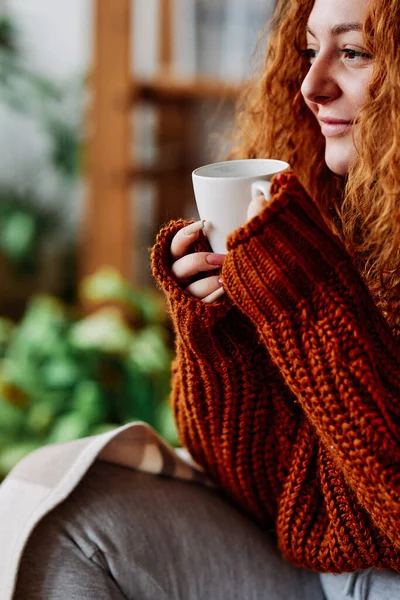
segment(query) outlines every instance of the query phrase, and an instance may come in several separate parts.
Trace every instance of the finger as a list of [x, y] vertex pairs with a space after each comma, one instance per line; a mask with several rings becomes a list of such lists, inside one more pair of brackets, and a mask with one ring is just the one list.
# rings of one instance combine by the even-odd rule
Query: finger
[[250, 203], [248, 207], [247, 216], [248, 220], [249, 220], [258, 214], [263, 211], [267, 204], [267, 201], [264, 196], [260, 194], [260, 195], [253, 199]]
[[185, 289], [189, 294], [199, 299], [203, 299], [214, 292], [222, 286], [219, 282], [220, 276], [216, 274], [216, 276], [207, 277], [192, 283]]
[[221, 297], [225, 292], [224, 288], [222, 287], [221, 287], [205, 298], [203, 299], [203, 303], [209, 304], [212, 303]]
[[197, 238], [200, 232], [204, 226], [204, 221], [198, 221], [180, 229], [178, 232], [177, 232], [172, 240], [170, 250], [171, 254], [174, 259], [184, 256], [190, 247]]
[[225, 255], [221, 254], [201, 252], [197, 252], [184, 256], [173, 263], [171, 270], [176, 279], [187, 279], [199, 273], [221, 268], [225, 259]]

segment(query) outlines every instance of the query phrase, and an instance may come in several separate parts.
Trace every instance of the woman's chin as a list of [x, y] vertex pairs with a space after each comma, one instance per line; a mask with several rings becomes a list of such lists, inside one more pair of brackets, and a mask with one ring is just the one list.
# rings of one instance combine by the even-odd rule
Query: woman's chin
[[354, 157], [354, 147], [352, 142], [349, 144], [345, 142], [340, 144], [340, 140], [335, 140], [335, 142], [327, 141], [325, 153], [325, 161], [329, 169], [334, 173], [338, 175], [342, 176], [347, 175], [351, 161]]

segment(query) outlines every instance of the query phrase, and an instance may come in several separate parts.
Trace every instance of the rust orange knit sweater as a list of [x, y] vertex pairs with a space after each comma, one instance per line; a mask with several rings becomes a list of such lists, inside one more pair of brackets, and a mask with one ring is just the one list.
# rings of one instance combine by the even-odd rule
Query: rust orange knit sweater
[[400, 349], [338, 239], [328, 231], [319, 213], [291, 171], [274, 180], [271, 202], [261, 214], [230, 236], [223, 275], [227, 296], [209, 306], [183, 292], [171, 276], [169, 250], [171, 239], [184, 222], [171, 223], [160, 232], [152, 254], [153, 271], [167, 298], [176, 333], [176, 358], [173, 368], [172, 404], [182, 443], [228, 494], [267, 528], [275, 530], [280, 549], [291, 562], [316, 571], [344, 572], [372, 566], [400, 570]]

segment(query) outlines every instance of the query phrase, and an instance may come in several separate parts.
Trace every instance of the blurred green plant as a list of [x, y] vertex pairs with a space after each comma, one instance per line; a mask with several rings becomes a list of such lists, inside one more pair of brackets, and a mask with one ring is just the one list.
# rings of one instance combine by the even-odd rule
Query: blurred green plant
[[136, 420], [145, 420], [172, 444], [177, 444], [177, 436], [168, 401], [170, 381], [171, 337], [162, 298], [155, 292], [132, 289], [114, 270], [104, 269], [82, 282], [79, 292], [82, 304], [94, 306], [95, 310], [86, 316], [79, 314], [53, 297], [43, 295], [32, 298], [20, 323], [16, 324], [7, 319], [0, 319], [0, 476], [4, 476], [20, 459], [33, 449], [45, 444], [63, 442], [109, 430], [121, 424]]
[[6, 15], [0, 15], [0, 124], [3, 144], [0, 150], [0, 252], [10, 260], [17, 272], [31, 273], [37, 270], [42, 242], [50, 238], [58, 242], [63, 238], [65, 245], [70, 245], [76, 234], [75, 228], [79, 218], [81, 195], [80, 171], [83, 130], [82, 126], [85, 96], [84, 77], [64, 85], [55, 82], [34, 71], [20, 51], [16, 28]]
[[6, 49], [11, 52], [15, 51], [15, 30], [8, 16], [4, 14], [0, 14], [0, 48]]

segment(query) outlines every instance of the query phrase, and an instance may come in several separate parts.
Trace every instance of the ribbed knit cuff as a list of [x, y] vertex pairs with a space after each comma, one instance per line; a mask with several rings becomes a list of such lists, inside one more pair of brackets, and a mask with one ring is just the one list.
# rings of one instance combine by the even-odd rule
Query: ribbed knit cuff
[[[288, 171], [276, 178], [272, 188], [272, 198], [265, 209], [241, 228], [235, 231], [228, 239], [228, 255], [224, 265], [222, 275], [226, 289], [236, 303], [240, 305], [249, 301], [261, 312], [292, 311], [300, 301], [309, 296], [315, 286], [329, 278], [334, 270], [342, 263], [352, 264], [340, 240], [328, 229], [318, 209], [299, 182], [293, 172]], [[244, 305], [244, 312], [249, 312]]]
[[[223, 317], [232, 306], [231, 302], [225, 294], [218, 300], [210, 304], [205, 303], [187, 293], [174, 278], [171, 269], [173, 263], [170, 253], [170, 248], [173, 237], [181, 228], [191, 223], [183, 220], [177, 220], [169, 223], [162, 228], [157, 236], [155, 244], [151, 251], [151, 266], [153, 275], [158, 285], [165, 293], [171, 316], [176, 326], [188, 327], [200, 323], [205, 327], [212, 326], [215, 321]], [[199, 238], [193, 245], [193, 252], [200, 251], [211, 251], [206, 237], [200, 232]]]

